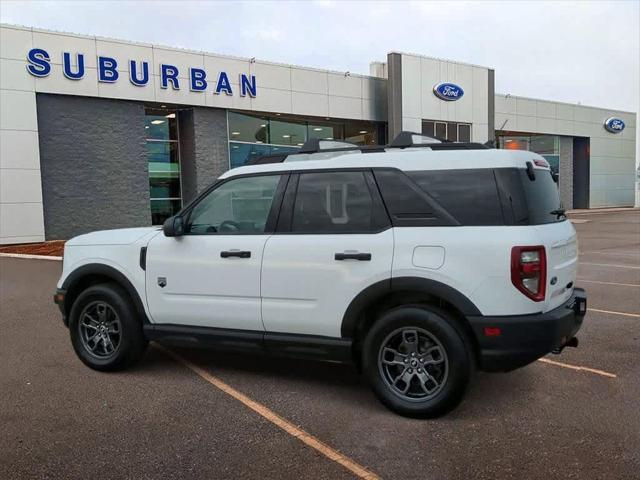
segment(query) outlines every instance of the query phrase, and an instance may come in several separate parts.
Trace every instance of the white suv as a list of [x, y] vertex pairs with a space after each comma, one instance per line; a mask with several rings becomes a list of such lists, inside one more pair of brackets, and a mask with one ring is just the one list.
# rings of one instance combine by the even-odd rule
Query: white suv
[[71, 239], [65, 246], [63, 271], [55, 297], [79, 358], [92, 369], [121, 370], [141, 358], [149, 340], [172, 344], [269, 353], [355, 363], [365, 373], [379, 399], [391, 409], [406, 416], [433, 417], [449, 411], [461, 401], [474, 367], [486, 371], [506, 371], [521, 367], [550, 352], [577, 345], [576, 335], [586, 311], [586, 293], [574, 287], [577, 268], [576, 232], [560, 207], [558, 190], [545, 159], [535, 153], [492, 149], [477, 144], [413, 143], [405, 133], [389, 147], [354, 147], [310, 141], [299, 154], [264, 158], [228, 172], [163, 226], [94, 232]]

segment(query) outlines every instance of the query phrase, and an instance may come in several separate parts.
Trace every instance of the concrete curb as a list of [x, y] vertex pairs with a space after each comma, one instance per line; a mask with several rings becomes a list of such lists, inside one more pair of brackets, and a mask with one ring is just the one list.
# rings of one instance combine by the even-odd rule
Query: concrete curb
[[593, 214], [601, 213], [618, 212], [628, 212], [639, 211], [640, 209], [639, 207], [611, 207], [609, 208], [602, 208], [584, 209], [568, 210], [566, 213], [570, 215]]
[[0, 258], [7, 258], [30, 259], [48, 260], [57, 261], [62, 261], [63, 257], [59, 256], [51, 256], [37, 255], [29, 254], [7, 253], [0, 253]]

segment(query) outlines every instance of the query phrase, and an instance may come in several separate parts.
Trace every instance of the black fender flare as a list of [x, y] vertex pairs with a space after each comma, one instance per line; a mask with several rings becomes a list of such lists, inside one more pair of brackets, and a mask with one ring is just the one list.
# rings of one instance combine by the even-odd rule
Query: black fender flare
[[395, 292], [407, 292], [426, 293], [442, 299], [451, 304], [467, 317], [481, 315], [479, 309], [463, 294], [457, 290], [443, 283], [430, 279], [418, 277], [398, 277], [384, 280], [373, 284], [363, 290], [352, 300], [344, 314], [341, 326], [341, 337], [346, 338], [354, 338], [357, 330], [361, 312], [374, 301], [388, 294]]
[[[91, 263], [79, 267], [68, 275], [64, 281], [61, 289], [67, 292], [75, 289], [82, 280], [88, 277], [97, 276], [106, 277], [124, 289], [133, 301], [136, 311], [144, 323], [149, 323], [142, 301], [137, 291], [131, 282], [122, 272], [111, 266], [99, 263]], [[72, 305], [65, 301], [65, 308], [67, 315], [70, 313]]]

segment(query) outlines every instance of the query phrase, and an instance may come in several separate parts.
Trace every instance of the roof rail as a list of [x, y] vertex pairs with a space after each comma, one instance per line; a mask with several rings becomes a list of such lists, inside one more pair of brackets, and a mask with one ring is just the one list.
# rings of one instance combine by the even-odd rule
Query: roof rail
[[338, 140], [331, 140], [314, 138], [306, 141], [300, 148], [299, 153], [316, 153], [320, 151], [328, 150], [343, 149], [359, 149], [360, 146], [349, 142]]
[[432, 150], [475, 150], [492, 148], [489, 143], [485, 144], [473, 142], [454, 142], [440, 138], [427, 136], [413, 132], [403, 131], [388, 145], [358, 145], [343, 141], [316, 139], [307, 140], [298, 151], [288, 153], [265, 155], [247, 160], [246, 165], [253, 165], [273, 163], [281, 163], [287, 161], [334, 158], [339, 155], [354, 152], [366, 153], [381, 152], [395, 148], [400, 149], [426, 147]]
[[427, 147], [433, 150], [467, 150], [486, 149], [491, 147], [475, 142], [453, 142], [449, 140], [437, 137], [432, 137], [409, 131], [401, 131], [391, 143], [388, 148], [398, 148], [402, 149], [406, 148]]
[[389, 146], [392, 148], [405, 148], [417, 146], [429, 146], [441, 143], [448, 142], [448, 140], [424, 135], [418, 133], [407, 131], [401, 131], [394, 139]]

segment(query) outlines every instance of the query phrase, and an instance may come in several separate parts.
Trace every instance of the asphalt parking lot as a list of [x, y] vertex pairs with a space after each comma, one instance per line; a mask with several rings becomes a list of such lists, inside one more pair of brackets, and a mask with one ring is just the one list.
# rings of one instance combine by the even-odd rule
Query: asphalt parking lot
[[[640, 470], [640, 232], [640, 210], [620, 212], [577, 214], [573, 216], [580, 241], [580, 265], [577, 285], [587, 288], [590, 309], [579, 337], [581, 347], [544, 358], [556, 363], [538, 362], [509, 374], [478, 374], [460, 408], [442, 419], [423, 421], [402, 418], [384, 409], [352, 367], [337, 365], [173, 349], [183, 362], [157, 348], [150, 348], [144, 360], [133, 370], [112, 374], [93, 372], [76, 359], [52, 296], [62, 263], [53, 261], [0, 258], [0, 477], [5, 478], [355, 478], [367, 475], [398, 479], [495, 478], [539, 479], [572, 478], [638, 478]], [[276, 426], [281, 419], [323, 443], [320, 449], [310, 447], [299, 433]], [[336, 450], [357, 467], [349, 469], [335, 459]], [[226, 389], [226, 385], [245, 395], [242, 402]], [[270, 409], [263, 415], [247, 406], [248, 402], [258, 409]]]

